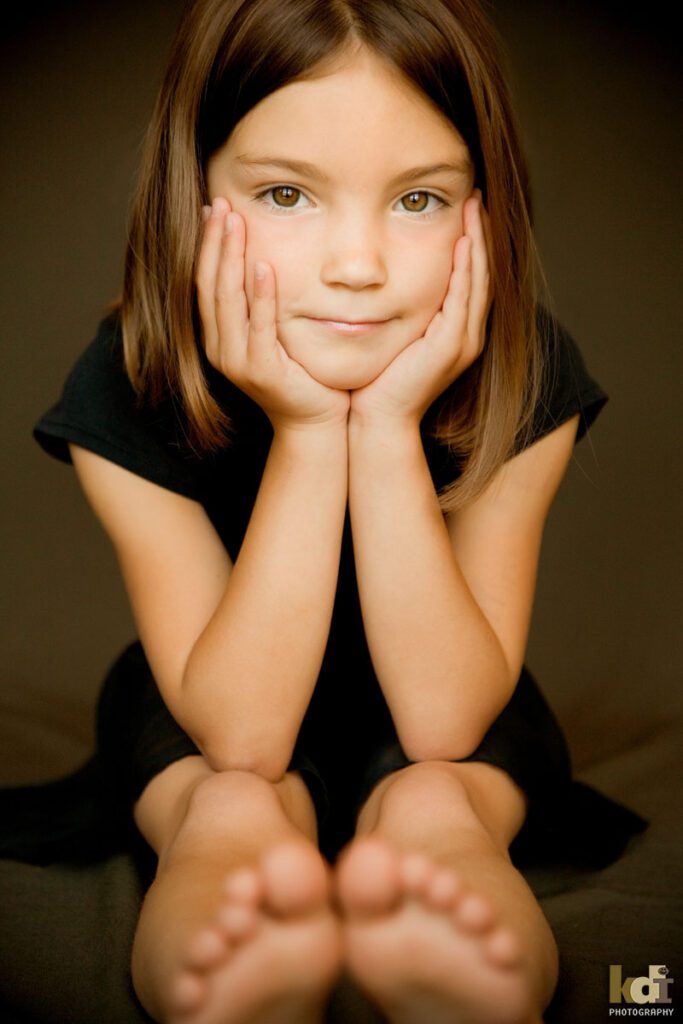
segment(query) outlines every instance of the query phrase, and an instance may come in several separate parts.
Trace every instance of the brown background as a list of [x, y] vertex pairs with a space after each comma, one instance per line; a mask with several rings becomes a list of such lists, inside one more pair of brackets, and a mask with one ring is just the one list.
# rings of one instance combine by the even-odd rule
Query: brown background
[[[681, 501], [679, 443], [681, 358], [679, 233], [681, 225], [681, 84], [674, 57], [672, 28], [652, 3], [639, 21], [612, 4], [498, 1], [493, 11], [507, 41], [514, 88], [532, 169], [538, 237], [557, 311], [581, 346], [589, 367], [612, 397], [589, 436], [580, 443], [547, 524], [528, 659], [567, 731], [578, 770], [644, 741], [681, 709]], [[81, 495], [72, 470], [46, 457], [31, 438], [32, 423], [56, 400], [69, 367], [94, 334], [103, 306], [119, 289], [126, 212], [138, 151], [180, 5], [175, 2], [31, 5], [31, 17], [15, 14], [1, 54], [2, 192], [2, 297], [3, 599], [0, 695], [0, 783], [50, 777], [82, 761], [92, 744], [92, 708], [103, 673], [134, 630], [113, 553]]]

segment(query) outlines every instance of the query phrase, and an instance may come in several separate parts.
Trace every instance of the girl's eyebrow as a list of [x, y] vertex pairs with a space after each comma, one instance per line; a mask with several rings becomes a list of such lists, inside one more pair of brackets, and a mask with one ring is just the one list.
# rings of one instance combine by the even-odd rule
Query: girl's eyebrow
[[[308, 162], [268, 155], [257, 157], [244, 154], [236, 156], [237, 162], [246, 167], [257, 166], [279, 167], [323, 182], [329, 182], [329, 176], [314, 165]], [[472, 171], [471, 161], [466, 157], [455, 163], [442, 163], [416, 166], [402, 171], [389, 182], [389, 187], [394, 187], [404, 182], [441, 173], [448, 173], [460, 177], [468, 176]]]

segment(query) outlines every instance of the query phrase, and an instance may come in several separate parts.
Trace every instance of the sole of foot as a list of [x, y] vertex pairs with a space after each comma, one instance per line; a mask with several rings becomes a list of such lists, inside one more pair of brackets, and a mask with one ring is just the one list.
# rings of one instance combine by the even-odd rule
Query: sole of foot
[[342, 916], [345, 966], [350, 977], [394, 1024], [542, 1024], [541, 1014], [531, 1001], [531, 974], [519, 939], [513, 930], [501, 922], [492, 902], [466, 885], [454, 869], [441, 866], [422, 853], [398, 851], [380, 837], [366, 837], [353, 841], [341, 854], [336, 864], [335, 899]]
[[267, 850], [256, 865], [238, 869], [224, 877], [215, 911], [203, 927], [196, 928], [189, 937], [169, 989], [165, 1024], [320, 1024], [329, 992], [340, 973], [342, 962], [341, 928], [330, 904], [331, 882], [329, 869], [319, 854], [309, 845], [292, 839]]

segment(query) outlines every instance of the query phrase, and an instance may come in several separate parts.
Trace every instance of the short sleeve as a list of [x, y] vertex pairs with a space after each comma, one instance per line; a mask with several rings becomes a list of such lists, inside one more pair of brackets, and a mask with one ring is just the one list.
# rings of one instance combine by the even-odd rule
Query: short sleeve
[[95, 338], [77, 360], [66, 380], [60, 399], [38, 420], [33, 429], [34, 438], [48, 454], [66, 463], [72, 463], [68, 443], [72, 442], [94, 452], [152, 482], [184, 496], [199, 500], [199, 475], [196, 458], [189, 457], [181, 448], [179, 424], [170, 401], [156, 409], [140, 404], [125, 370], [119, 317], [115, 312], [101, 322]]
[[[512, 458], [579, 413], [579, 419], [575, 444], [583, 438], [609, 399], [609, 395], [590, 372], [577, 343], [565, 328], [540, 304], [537, 308], [537, 320], [539, 335], [545, 358], [541, 393], [533, 413], [530, 428], [519, 430], [510, 449], [508, 458]], [[441, 408], [437, 403], [435, 413], [421, 425], [422, 440], [436, 491], [448, 486], [461, 475], [463, 460], [461, 455], [439, 440], [433, 425]]]
[[609, 399], [608, 394], [589, 371], [578, 345], [568, 331], [543, 308], [539, 306], [538, 323], [541, 337], [545, 345], [546, 357], [546, 374], [543, 394], [535, 413], [532, 440], [539, 439], [578, 413], [580, 417], [576, 438], [576, 443], [582, 439]]

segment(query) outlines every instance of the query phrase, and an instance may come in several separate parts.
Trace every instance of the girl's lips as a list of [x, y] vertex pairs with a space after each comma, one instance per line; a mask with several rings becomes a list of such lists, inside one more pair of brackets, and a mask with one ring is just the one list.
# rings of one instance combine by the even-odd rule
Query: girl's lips
[[310, 317], [312, 321], [330, 329], [342, 333], [355, 335], [367, 333], [384, 325], [389, 322], [389, 320], [361, 322], [353, 322], [329, 320], [314, 318]]

